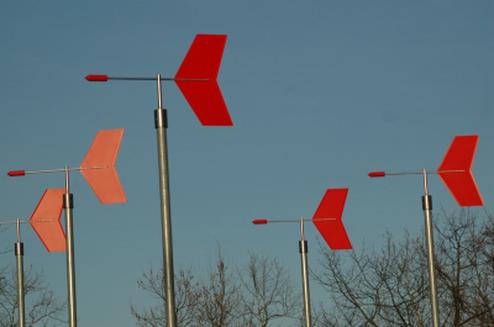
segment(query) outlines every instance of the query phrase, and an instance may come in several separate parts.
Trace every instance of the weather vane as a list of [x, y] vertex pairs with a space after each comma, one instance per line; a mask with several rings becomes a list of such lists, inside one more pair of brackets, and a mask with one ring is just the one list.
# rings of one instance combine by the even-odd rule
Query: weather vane
[[93, 82], [122, 81], [155, 81], [157, 88], [157, 108], [154, 112], [155, 125], [157, 136], [160, 199], [161, 203], [161, 214], [165, 295], [167, 326], [176, 327], [174, 277], [170, 198], [167, 135], [168, 120], [166, 110], [163, 106], [161, 81], [174, 81], [179, 88], [202, 125], [209, 126], [232, 126], [233, 123], [217, 82], [217, 77], [227, 38], [227, 35], [197, 35], [183, 61], [174, 77], [163, 77], [159, 74], [154, 77], [122, 77], [103, 75], [87, 75], [86, 80]]
[[[327, 189], [323, 198], [311, 221], [316, 227], [328, 245], [333, 250], [347, 250], [352, 249], [352, 246], [343, 224], [342, 220], [342, 216], [346, 199], [348, 192], [348, 188], [341, 188], [337, 189]], [[307, 256], [308, 250], [308, 243], [305, 239], [304, 222], [309, 221], [303, 218], [299, 219], [255, 219], [251, 222], [256, 225], [261, 225], [271, 223], [300, 223], [300, 232], [299, 249], [301, 261], [301, 269], [303, 294], [305, 327], [309, 327], [312, 325], [310, 299]]]
[[432, 216], [432, 198], [429, 193], [428, 180], [428, 174], [438, 174], [457, 202], [461, 207], [470, 206], [479, 206], [484, 205], [471, 170], [476, 149], [479, 137], [476, 135], [468, 135], [466, 136], [456, 136], [453, 140], [442, 162], [437, 170], [431, 170], [423, 169], [420, 171], [396, 172], [375, 171], [368, 174], [371, 178], [390, 176], [411, 175], [422, 175], [423, 181], [424, 194], [422, 197], [422, 207], [424, 212], [425, 228], [427, 245], [428, 261], [428, 271], [430, 283], [430, 294], [432, 314], [432, 326], [439, 327], [439, 314], [437, 294], [437, 288], [435, 276], [435, 265]]
[[[69, 313], [69, 323], [71, 327], [77, 327], [77, 315], [76, 292], [74, 246], [73, 227], [73, 195], [70, 191], [70, 172], [79, 170], [102, 204], [123, 203], [127, 201], [124, 191], [119, 179], [115, 166], [122, 138], [124, 133], [124, 129], [113, 129], [111, 130], [102, 130], [98, 132], [88, 152], [79, 167], [69, 167], [53, 169], [33, 170], [17, 170], [9, 171], [8, 175], [13, 177], [49, 173], [65, 173], [65, 189], [47, 190], [33, 216], [44, 217], [44, 210], [52, 211], [59, 205], [58, 201], [62, 201], [65, 214], [66, 240], [62, 238], [58, 227], [62, 228], [60, 224], [36, 224], [32, 226], [49, 251], [65, 251], [64, 240], [67, 252], [67, 270]], [[39, 209], [40, 214], [36, 215]]]

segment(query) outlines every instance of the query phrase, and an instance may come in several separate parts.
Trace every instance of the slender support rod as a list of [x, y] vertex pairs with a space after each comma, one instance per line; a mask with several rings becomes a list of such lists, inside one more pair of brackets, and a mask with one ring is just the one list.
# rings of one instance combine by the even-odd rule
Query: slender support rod
[[304, 309], [304, 313], [305, 327], [311, 327], [311, 317], [310, 294], [309, 288], [308, 267], [307, 258], [308, 248], [308, 244], [304, 237], [304, 221], [303, 217], [300, 221], [300, 228], [301, 238], [299, 242], [299, 249], [301, 260], [302, 285], [303, 287]]
[[65, 174], [65, 192], [63, 195], [63, 200], [66, 222], [66, 228], [67, 268], [67, 289], [68, 291], [69, 327], [77, 327], [77, 316], [76, 293], [75, 270], [74, 244], [73, 229], [73, 196], [70, 192], [70, 171], [67, 167]]
[[31, 174], [36, 174], [55, 173], [64, 173], [68, 170], [69, 172], [76, 171], [97, 170], [112, 168], [109, 166], [103, 167], [97, 166], [93, 166], [95, 167], [70, 167], [62, 168], [48, 169], [28, 170], [24, 170], [24, 174], [26, 175]]
[[161, 206], [163, 254], [164, 276], [164, 280], [166, 307], [167, 327], [176, 327], [175, 301], [173, 255], [171, 219], [168, 157], [167, 140], [167, 120], [166, 111], [162, 106], [161, 76], [158, 74], [156, 78], [157, 84], [158, 106], [155, 112], [155, 126], [157, 134], [158, 165], [159, 167], [159, 182]]
[[[300, 219], [255, 219], [252, 221], [256, 224], [279, 223], [300, 223]], [[305, 223], [306, 222], [310, 222], [329, 221], [334, 221], [338, 219], [334, 218], [318, 218], [316, 219], [303, 219]]]
[[[118, 76], [120, 77], [112, 76], [107, 76], [108, 80], [112, 80], [133, 81], [153, 81], [157, 80], [157, 77], [132, 77]], [[161, 74], [160, 76], [160, 81], [201, 81], [199, 82], [209, 81], [209, 79], [207, 78], [181, 78], [161, 77]]]
[[437, 288], [435, 276], [435, 261], [434, 248], [433, 235], [432, 212], [432, 198], [429, 193], [428, 186], [428, 180], [427, 173], [426, 169], [423, 169], [422, 174], [423, 174], [424, 194], [422, 198], [422, 202], [424, 214], [425, 224], [425, 229], [427, 245], [428, 261], [428, 271], [430, 283], [430, 292], [432, 319], [432, 327], [439, 327], [439, 315], [437, 293]]
[[18, 327], [25, 327], [25, 301], [24, 280], [23, 257], [24, 253], [23, 242], [21, 242], [20, 229], [20, 223], [22, 222], [18, 218], [16, 222], [17, 232], [17, 240], [15, 244], [15, 250], [17, 273], [17, 289], [18, 311]]
[[[423, 175], [423, 170], [421, 171], [417, 171], [397, 172], [385, 172], [386, 175], [389, 176], [412, 175]], [[439, 170], [441, 171], [435, 170], [426, 170], [428, 175], [429, 174], [436, 174], [443, 173], [441, 174], [448, 173], [464, 173], [467, 171], [462, 169], [457, 169], [455, 170]]]

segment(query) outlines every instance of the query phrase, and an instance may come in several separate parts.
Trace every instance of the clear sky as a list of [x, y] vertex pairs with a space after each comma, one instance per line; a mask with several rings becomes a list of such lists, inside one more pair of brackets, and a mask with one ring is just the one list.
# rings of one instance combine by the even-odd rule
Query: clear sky
[[[203, 272], [212, 270], [219, 243], [227, 260], [242, 265], [250, 252], [263, 252], [282, 260], [299, 286], [298, 229], [293, 226], [251, 226], [252, 217], [311, 217], [327, 187], [350, 187], [344, 220], [355, 249], [379, 244], [385, 230], [399, 236], [405, 228], [416, 234], [422, 231], [423, 222], [420, 203], [421, 181], [414, 177], [374, 180], [367, 178], [368, 170], [405, 170], [437, 167], [454, 134], [479, 134], [480, 140], [474, 170], [488, 210], [492, 210], [494, 195], [493, 147], [494, 141], [494, 2], [489, 0], [463, 1], [450, 0], [250, 1], [35, 1], [4, 1], [0, 6], [0, 81], [1, 107], [0, 130], [0, 189], [3, 217], [29, 216], [45, 187], [62, 187], [63, 177], [53, 175], [8, 179], [3, 172], [13, 169], [78, 166], [98, 129], [126, 127], [118, 168], [129, 200], [128, 204], [102, 207], [80, 176], [74, 175], [73, 179], [78, 306], [80, 326], [135, 326], [129, 312], [129, 304], [144, 304], [150, 299], [138, 290], [135, 281], [149, 266], [160, 267], [162, 258], [155, 136], [153, 110], [156, 105], [154, 84], [89, 84], [82, 78], [88, 73], [105, 73], [119, 75], [174, 75], [195, 34], [202, 33], [229, 34], [219, 81], [235, 125], [231, 128], [202, 128], [175, 85], [165, 84], [164, 102], [169, 114], [169, 137], [175, 270], [187, 268]], [[48, 282], [62, 300], [66, 297], [65, 254], [47, 254], [31, 230], [24, 228], [25, 263], [43, 271]], [[459, 207], [436, 177], [430, 182], [435, 208], [453, 211]], [[309, 259], [316, 266], [318, 234], [312, 227], [307, 231], [312, 250]], [[10, 249], [15, 238], [13, 228], [1, 234], [1, 245]], [[15, 260], [10, 253], [1, 257], [1, 266]]]

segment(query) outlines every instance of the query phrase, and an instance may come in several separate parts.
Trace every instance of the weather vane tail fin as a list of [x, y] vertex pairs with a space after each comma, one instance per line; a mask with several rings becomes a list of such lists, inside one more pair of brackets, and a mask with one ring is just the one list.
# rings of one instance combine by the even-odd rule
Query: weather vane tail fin
[[453, 140], [441, 164], [438, 169], [438, 173], [443, 182], [460, 206], [480, 206], [484, 204], [479, 190], [477, 186], [471, 170], [476, 150], [479, 137], [476, 135], [467, 135], [465, 136], [456, 136]]
[[233, 123], [217, 82], [217, 77], [221, 62], [227, 38], [227, 35], [197, 35], [176, 74], [175, 79], [177, 85], [183, 94], [187, 101], [202, 124], [208, 126], [231, 126]]
[[123, 187], [120, 182], [115, 166], [120, 146], [124, 133], [124, 129], [112, 129], [108, 130], [102, 130], [98, 132], [89, 150], [81, 164], [81, 173], [102, 204], [123, 203], [127, 202]]
[[63, 200], [64, 188], [58, 189], [46, 189], [32, 215], [29, 222], [40, 240], [44, 245], [48, 252], [66, 252], [66, 237], [60, 220], [63, 204]]
[[313, 222], [318, 230], [332, 250], [345, 250], [352, 249], [352, 245], [346, 231], [342, 221], [342, 216], [348, 192], [348, 188], [341, 188], [339, 189], [327, 189], [327, 190], [313, 217]]

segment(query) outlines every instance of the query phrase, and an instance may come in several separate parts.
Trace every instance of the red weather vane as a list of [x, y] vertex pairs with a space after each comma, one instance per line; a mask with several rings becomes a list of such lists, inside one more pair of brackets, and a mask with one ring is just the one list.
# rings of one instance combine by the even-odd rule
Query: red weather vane
[[[36, 233], [49, 252], [67, 252], [67, 275], [69, 322], [71, 327], [77, 326], [75, 267], [73, 229], [73, 195], [70, 191], [70, 172], [79, 171], [92, 189], [99, 200], [103, 204], [123, 203], [127, 201], [124, 190], [120, 182], [115, 166], [123, 135], [125, 129], [112, 129], [110, 130], [102, 130], [98, 132], [90, 148], [79, 167], [70, 167], [36, 170], [13, 170], [8, 172], [9, 176], [16, 177], [34, 174], [55, 173], [65, 173], [65, 188], [55, 189], [47, 189], [42, 197], [31, 218], [30, 223]], [[64, 233], [60, 220], [61, 208], [65, 209], [66, 223], [66, 233]]]
[[[483, 206], [483, 201], [475, 180], [471, 171], [479, 137], [476, 135], [468, 135], [464, 136], [456, 136], [450, 146], [442, 162], [436, 170], [425, 170], [427, 174], [438, 174], [442, 181], [460, 206]], [[423, 175], [423, 171], [395, 172], [375, 171], [368, 174], [371, 178], [379, 177], [405, 175]]]
[[442, 162], [436, 170], [430, 170], [399, 172], [374, 171], [367, 174], [372, 178], [389, 176], [410, 175], [422, 175], [423, 179], [424, 194], [422, 198], [422, 206], [424, 213], [425, 227], [428, 255], [428, 269], [430, 284], [430, 293], [432, 316], [432, 323], [434, 327], [439, 327], [439, 312], [437, 296], [437, 289], [435, 277], [435, 268], [433, 234], [432, 219], [432, 198], [429, 193], [428, 182], [428, 174], [438, 174], [445, 185], [460, 206], [464, 207], [471, 206], [483, 206], [483, 201], [481, 195], [471, 171], [479, 137], [476, 135], [465, 135], [463, 136], [456, 136], [453, 140]]
[[168, 158], [167, 134], [168, 120], [166, 110], [163, 106], [162, 88], [161, 81], [174, 81], [182, 93], [202, 125], [209, 126], [232, 126], [233, 122], [231, 118], [217, 81], [218, 73], [227, 39], [227, 35], [214, 35], [200, 34], [195, 37], [183, 61], [174, 77], [162, 77], [160, 73], [153, 77], [129, 77], [95, 74], [87, 75], [86, 80], [92, 82], [127, 81], [155, 81], [157, 92], [157, 107], [154, 112], [154, 119], [157, 136], [159, 187], [160, 192], [163, 253], [164, 281], [165, 305], [167, 320], [166, 324], [170, 327], [176, 326], [173, 255], [172, 239]]
[[[326, 190], [325, 194], [311, 220], [328, 245], [333, 250], [349, 250], [353, 248], [349, 238], [342, 221], [342, 217], [348, 192], [348, 188], [331, 188]], [[262, 225], [270, 223], [300, 223], [300, 231], [299, 250], [301, 258], [302, 283], [304, 302], [304, 318], [306, 327], [310, 327], [312, 323], [311, 314], [309, 285], [307, 255], [308, 251], [308, 245], [305, 239], [305, 231], [304, 222], [309, 221], [303, 218], [299, 219], [275, 219], [257, 218], [251, 222], [256, 225]]]
[[218, 74], [227, 38], [227, 35], [207, 35], [201, 34], [196, 36], [183, 61], [174, 77], [134, 77], [113, 76], [97, 74], [90, 74], [85, 77], [87, 81], [94, 82], [103, 82], [123, 80], [124, 81], [157, 81], [174, 81], [177, 85], [202, 125], [209, 126], [232, 126], [233, 122], [231, 118], [217, 81]]

